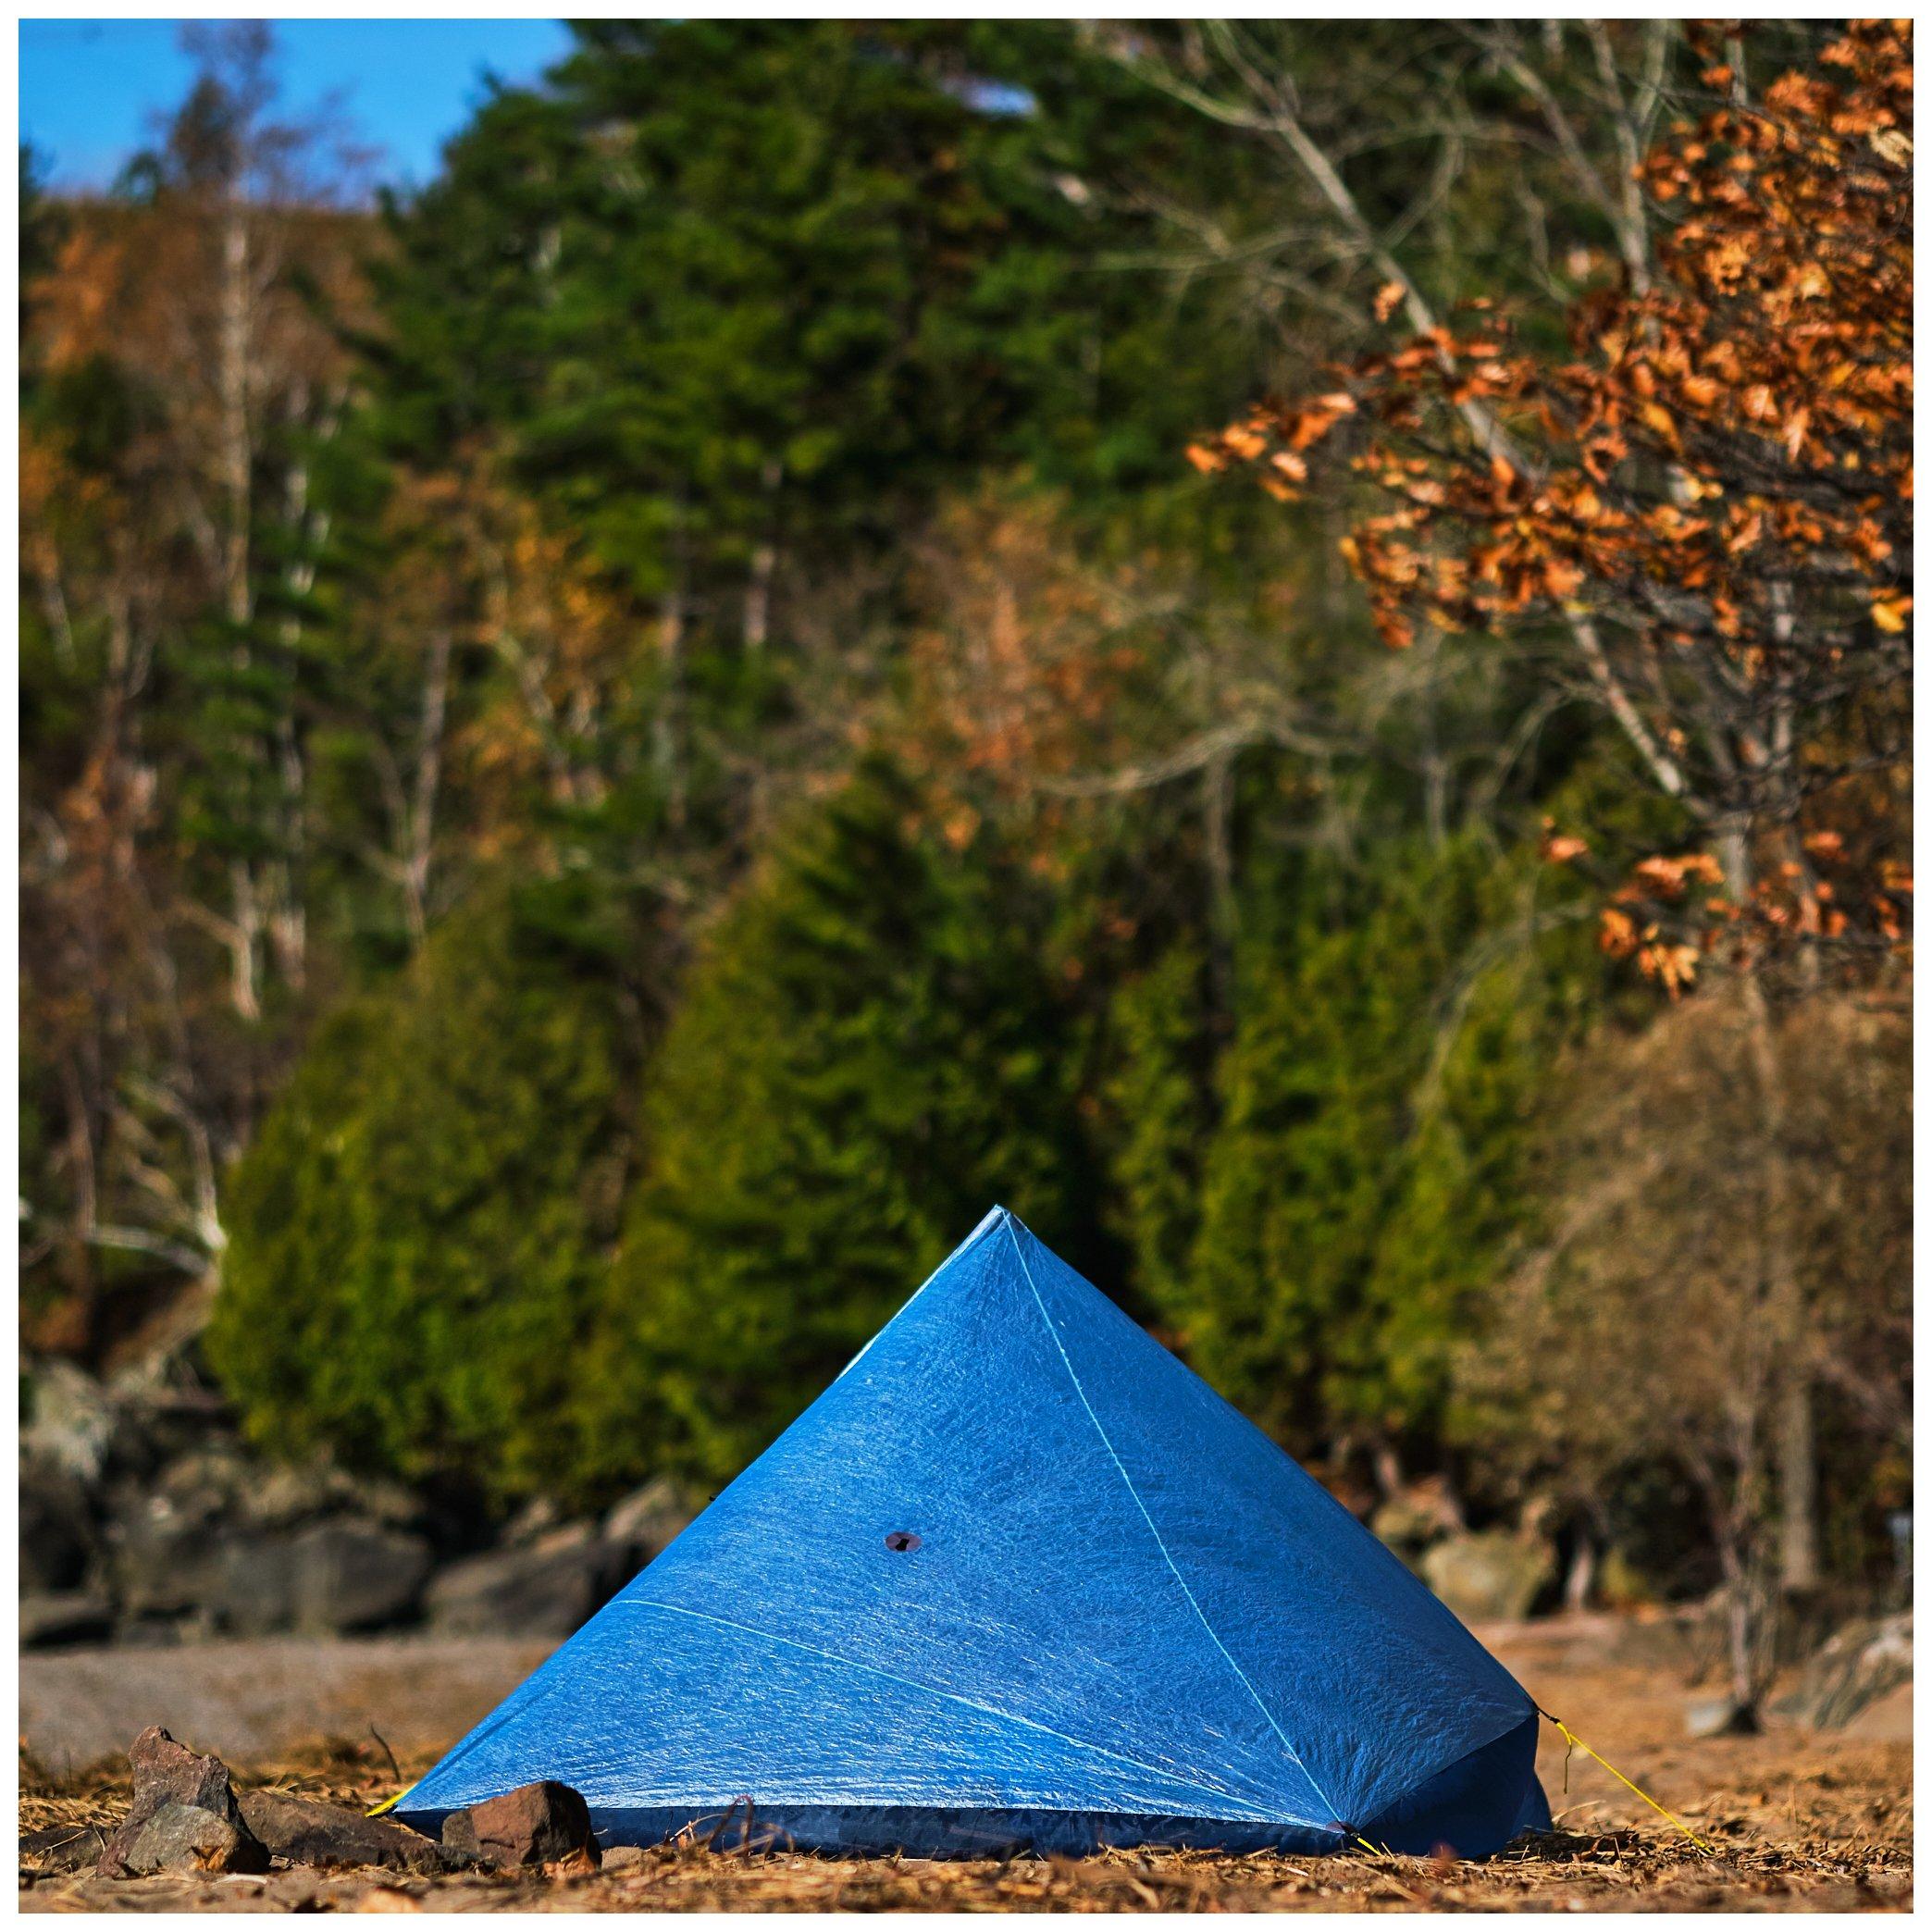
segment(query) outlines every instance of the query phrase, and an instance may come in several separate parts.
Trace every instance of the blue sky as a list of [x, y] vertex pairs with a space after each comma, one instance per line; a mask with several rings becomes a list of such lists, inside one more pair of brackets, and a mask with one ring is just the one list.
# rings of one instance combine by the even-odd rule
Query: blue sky
[[[440, 19], [303, 19], [275, 22], [286, 107], [298, 116], [338, 91], [358, 140], [383, 151], [375, 172], [392, 183], [420, 183], [435, 173], [440, 144], [462, 126], [481, 91], [486, 69], [509, 81], [531, 80], [567, 49], [568, 32], [557, 20]], [[47, 157], [49, 179], [58, 188], [105, 186], [130, 155], [150, 141], [154, 115], [179, 103], [192, 77], [192, 65], [179, 47], [180, 21], [154, 19], [22, 20], [19, 25], [21, 136]]]

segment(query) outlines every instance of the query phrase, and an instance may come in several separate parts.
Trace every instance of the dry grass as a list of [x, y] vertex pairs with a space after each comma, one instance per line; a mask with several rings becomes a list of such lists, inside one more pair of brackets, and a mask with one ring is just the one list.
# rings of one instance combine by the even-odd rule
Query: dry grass
[[[1359, 1910], [1904, 1909], [1911, 1903], [1911, 1746], [1775, 1731], [1764, 1736], [1690, 1742], [1682, 1736], [1682, 1678], [1645, 1665], [1590, 1665], [1527, 1653], [1509, 1660], [1530, 1688], [1715, 1844], [1715, 1856], [1702, 1855], [1596, 1766], [1578, 1759], [1566, 1780], [1562, 1742], [1550, 1734], [1541, 1766], [1560, 1828], [1482, 1864], [1390, 1856], [1228, 1856], [1183, 1852], [1113, 1852], [1089, 1859], [981, 1861], [858, 1860], [667, 1848], [612, 1853], [601, 1875], [576, 1878], [468, 1875], [425, 1880], [287, 1869], [262, 1877], [158, 1878], [125, 1882], [22, 1873], [22, 1906], [41, 1910], [1012, 1910], [1122, 1911]], [[278, 1782], [323, 1799], [365, 1806], [396, 1788], [383, 1752], [367, 1742], [317, 1750], [282, 1764], [238, 1769], [238, 1781]], [[113, 1823], [128, 1796], [124, 1774], [108, 1770], [57, 1784], [22, 1775], [21, 1828]]]

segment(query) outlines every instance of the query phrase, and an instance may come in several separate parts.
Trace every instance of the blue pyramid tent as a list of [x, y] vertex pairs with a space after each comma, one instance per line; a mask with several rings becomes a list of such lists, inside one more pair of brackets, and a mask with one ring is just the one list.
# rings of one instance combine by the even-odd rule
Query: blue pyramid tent
[[1137, 1843], [1322, 1852], [1361, 1838], [1399, 1850], [1484, 1855], [1550, 1817], [1533, 1770], [1537, 1711], [1527, 1694], [1420, 1581], [1285, 1455], [1003, 1209], [995, 1209], [818, 1400], [665, 1551], [402, 1798], [397, 1815], [432, 1831], [449, 1811], [546, 1777], [579, 1790], [603, 1843], [653, 1842], [750, 1799], [757, 1821], [806, 1848], [960, 1856], [1022, 1848], [1068, 1853]]

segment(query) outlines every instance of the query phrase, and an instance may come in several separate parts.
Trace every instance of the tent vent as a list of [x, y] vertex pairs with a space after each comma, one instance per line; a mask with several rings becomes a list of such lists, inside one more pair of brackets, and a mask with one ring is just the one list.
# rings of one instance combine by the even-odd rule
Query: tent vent
[[906, 1531], [888, 1532], [885, 1539], [887, 1548], [895, 1552], [908, 1553], [915, 1551], [921, 1547], [922, 1540], [917, 1534]]

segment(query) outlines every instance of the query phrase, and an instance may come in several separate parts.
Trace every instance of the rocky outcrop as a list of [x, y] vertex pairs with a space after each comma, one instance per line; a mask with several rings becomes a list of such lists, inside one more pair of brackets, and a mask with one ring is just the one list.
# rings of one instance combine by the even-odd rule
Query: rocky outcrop
[[19, 1610], [19, 1636], [22, 1648], [48, 1648], [99, 1641], [111, 1635], [114, 1625], [114, 1606], [106, 1595], [99, 1591], [81, 1590], [68, 1591], [26, 1591], [21, 1598]]
[[1818, 1650], [1804, 1667], [1796, 1689], [1776, 1706], [1777, 1714], [1818, 1729], [1840, 1729], [1852, 1725], [1864, 1712], [1913, 1680], [1913, 1613], [1906, 1611], [1886, 1617], [1857, 1620], [1843, 1627]]
[[585, 1622], [635, 1573], [630, 1548], [596, 1537], [587, 1526], [568, 1526], [526, 1546], [496, 1550], [454, 1563], [438, 1573], [426, 1592], [425, 1606], [430, 1625], [440, 1633], [452, 1636], [569, 1635]]
[[441, 1636], [568, 1636], [692, 1519], [694, 1499], [665, 1479], [643, 1485], [598, 1521], [566, 1519], [548, 1499], [531, 1504], [481, 1553], [474, 1548], [474, 1521], [454, 1514], [440, 1517], [407, 1490], [316, 1463], [298, 1467], [266, 1462], [243, 1443], [221, 1403], [181, 1368], [101, 1382], [68, 1362], [29, 1363], [20, 1470], [21, 1644], [33, 1649], [110, 1641], [151, 1645], [218, 1637], [326, 1636], [428, 1626]]
[[643, 1485], [613, 1507], [603, 1521], [603, 1536], [607, 1542], [628, 1549], [635, 1567], [639, 1567], [667, 1546], [695, 1518], [697, 1499], [673, 1480], [660, 1477]]

